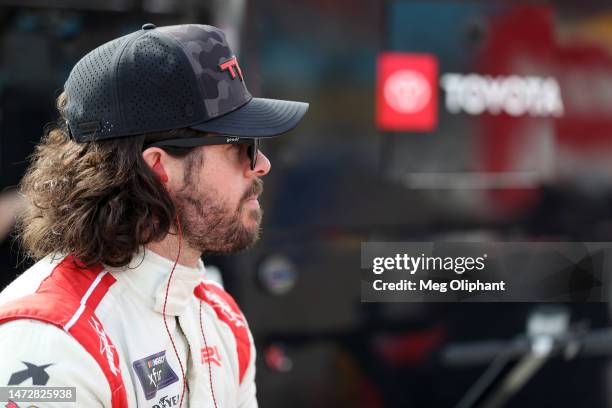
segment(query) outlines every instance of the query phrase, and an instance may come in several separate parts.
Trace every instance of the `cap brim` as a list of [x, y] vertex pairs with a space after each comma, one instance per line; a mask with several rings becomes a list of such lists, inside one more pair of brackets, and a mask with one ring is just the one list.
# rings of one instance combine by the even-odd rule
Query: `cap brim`
[[282, 134], [296, 127], [308, 109], [309, 103], [290, 101], [260, 98], [252, 98], [249, 102], [238, 109], [222, 116], [190, 127], [200, 131], [245, 137], [270, 137]]

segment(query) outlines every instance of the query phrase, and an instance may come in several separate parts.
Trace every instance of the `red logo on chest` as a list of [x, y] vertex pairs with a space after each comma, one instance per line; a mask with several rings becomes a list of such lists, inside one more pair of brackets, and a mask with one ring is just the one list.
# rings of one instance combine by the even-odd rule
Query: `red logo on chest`
[[209, 347], [203, 347], [201, 350], [201, 364], [207, 364], [213, 363], [221, 367], [221, 358], [217, 346], [213, 346]]

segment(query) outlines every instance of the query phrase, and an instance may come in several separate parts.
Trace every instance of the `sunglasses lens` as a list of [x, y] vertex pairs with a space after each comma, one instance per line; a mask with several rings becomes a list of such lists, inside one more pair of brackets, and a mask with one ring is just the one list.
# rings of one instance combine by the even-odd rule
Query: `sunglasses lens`
[[253, 143], [253, 144], [249, 145], [248, 150], [247, 152], [251, 162], [251, 170], [254, 170], [256, 166], [259, 148], [259, 140], [254, 138]]

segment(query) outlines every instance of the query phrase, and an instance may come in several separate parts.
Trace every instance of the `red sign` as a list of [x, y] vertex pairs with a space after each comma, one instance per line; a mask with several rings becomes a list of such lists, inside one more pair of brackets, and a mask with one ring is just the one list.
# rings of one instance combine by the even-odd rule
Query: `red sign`
[[377, 107], [376, 117], [378, 128], [384, 131], [432, 131], [437, 127], [438, 73], [438, 64], [436, 59], [433, 55], [386, 52], [380, 54], [378, 59], [377, 92]]

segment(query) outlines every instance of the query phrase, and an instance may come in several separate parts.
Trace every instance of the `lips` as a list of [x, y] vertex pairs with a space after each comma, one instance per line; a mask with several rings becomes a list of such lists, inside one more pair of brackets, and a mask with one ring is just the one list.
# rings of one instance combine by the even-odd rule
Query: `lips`
[[259, 210], [260, 206], [258, 200], [257, 201], [258, 196], [251, 196], [251, 197], [244, 201], [244, 202], [241, 206], [242, 208], [251, 209], [255, 209]]
[[259, 207], [259, 201], [258, 203], [259, 194], [252, 194], [241, 200], [240, 207], [248, 206], [250, 207], [255, 205]]
[[257, 205], [259, 205], [258, 200], [258, 196], [252, 196], [248, 198], [243, 202], [246, 204], [253, 203], [257, 203]]

